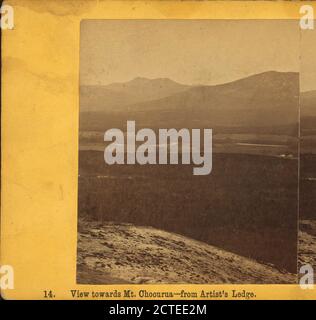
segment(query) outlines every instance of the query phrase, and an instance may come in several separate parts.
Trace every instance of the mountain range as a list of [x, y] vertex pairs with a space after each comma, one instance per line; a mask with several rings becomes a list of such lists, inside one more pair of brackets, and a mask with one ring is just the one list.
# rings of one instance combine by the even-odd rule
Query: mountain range
[[138, 77], [130, 81], [123, 83], [114, 83], [104, 86], [80, 86], [80, 110], [83, 111], [118, 111], [116, 110], [124, 111], [126, 106], [133, 104], [167, 97], [191, 88], [191, 86], [180, 84], [167, 78], [149, 79], [141, 77]]
[[166, 78], [155, 79], [137, 78], [125, 83], [115, 83], [105, 86], [80, 86], [80, 130], [102, 130], [116, 126], [122, 127], [126, 125], [126, 120], [135, 120], [141, 127], [163, 128], [170, 127], [181, 128], [179, 127], [196, 128], [209, 127], [242, 128], [247, 131], [252, 132], [257, 129], [268, 128], [269, 133], [277, 132], [284, 129], [286, 134], [296, 135], [297, 131], [299, 103], [299, 73], [285, 72], [268, 71], [228, 83], [217, 85], [206, 85], [190, 86], [181, 84]]

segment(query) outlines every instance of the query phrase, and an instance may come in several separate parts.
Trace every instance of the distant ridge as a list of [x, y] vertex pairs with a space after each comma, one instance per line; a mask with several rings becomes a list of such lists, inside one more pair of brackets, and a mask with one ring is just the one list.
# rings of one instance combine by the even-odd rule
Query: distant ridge
[[287, 127], [286, 131], [296, 136], [299, 112], [299, 74], [295, 72], [286, 72], [268, 71], [227, 83], [216, 85], [187, 86], [166, 78], [150, 79], [139, 77], [125, 83], [114, 83], [106, 86], [94, 88], [88, 87], [81, 88], [81, 111], [97, 111], [104, 114], [95, 115], [90, 112], [89, 116], [81, 117], [81, 123], [85, 129], [93, 130], [110, 126], [124, 124], [128, 118], [135, 120], [143, 127], [205, 127], [235, 127], [248, 128], [256, 128], [267, 127], [272, 128], [269, 132], [275, 132], [274, 128]]
[[136, 104], [130, 107], [130, 118], [148, 122], [148, 117], [154, 120], [168, 123], [172, 119], [176, 119], [185, 127], [190, 127], [193, 123], [214, 126], [229, 126], [233, 127], [238, 126], [267, 126], [286, 125], [298, 123], [299, 99], [299, 78], [298, 73], [290, 72], [285, 73], [275, 72], [266, 72], [224, 84], [212, 86], [204, 86], [192, 87], [186, 90], [164, 98]]
[[137, 77], [127, 82], [119, 83], [114, 83], [103, 86], [82, 86], [80, 89], [80, 111], [101, 111], [122, 109], [126, 106], [130, 104], [158, 99], [166, 97], [185, 90], [192, 87], [181, 84], [167, 78], [148, 79], [141, 77]]

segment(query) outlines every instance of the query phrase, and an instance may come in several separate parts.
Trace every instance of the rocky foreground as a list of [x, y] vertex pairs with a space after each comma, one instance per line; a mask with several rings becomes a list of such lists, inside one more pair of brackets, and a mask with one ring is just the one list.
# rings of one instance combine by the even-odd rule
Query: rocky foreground
[[225, 251], [213, 246], [176, 234], [148, 227], [141, 227], [128, 224], [100, 223], [81, 220], [79, 224], [78, 247], [77, 282], [84, 284], [143, 283], [197, 283], [201, 284], [232, 283], [293, 283], [297, 281], [296, 275], [282, 272], [271, 266], [265, 265], [244, 257]]
[[299, 244], [299, 253], [298, 258], [299, 266], [310, 264], [316, 271], [316, 221], [310, 220], [304, 220], [300, 221]]

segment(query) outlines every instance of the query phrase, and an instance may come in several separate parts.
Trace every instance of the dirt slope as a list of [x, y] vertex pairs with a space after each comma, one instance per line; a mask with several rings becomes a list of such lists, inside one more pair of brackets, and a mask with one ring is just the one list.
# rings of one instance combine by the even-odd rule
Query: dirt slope
[[299, 244], [299, 258], [298, 256], [299, 266], [301, 266], [306, 264], [310, 264], [313, 268], [316, 268], [316, 221], [310, 220], [302, 220], [300, 221]]
[[79, 283], [103, 284], [114, 283], [237, 283], [292, 283], [296, 281], [296, 275], [281, 272], [274, 268], [220, 249], [210, 245], [175, 234], [148, 227], [140, 227], [128, 224], [118, 224], [106, 223], [102, 225], [94, 222], [80, 221], [79, 226], [77, 279]]

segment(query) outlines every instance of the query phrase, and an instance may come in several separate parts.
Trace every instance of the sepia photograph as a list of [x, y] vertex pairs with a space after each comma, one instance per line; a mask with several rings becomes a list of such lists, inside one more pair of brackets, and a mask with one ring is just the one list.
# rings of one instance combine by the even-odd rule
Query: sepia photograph
[[[300, 30], [296, 21], [284, 20], [82, 20], [80, 28], [80, 83], [78, 207], [77, 284], [153, 284], [157, 283], [208, 284], [282, 284], [297, 283], [298, 267], [298, 222], [300, 210], [300, 244], [315, 238], [315, 196], [303, 190], [311, 190], [314, 185], [314, 115], [308, 105], [316, 96], [308, 78], [300, 96]], [[304, 137], [302, 177], [299, 181], [300, 133]], [[300, 129], [300, 97], [305, 105]], [[299, 250], [309, 250], [305, 243]], [[299, 186], [302, 199], [299, 207]]]
[[[235, 305], [238, 301], [315, 300], [316, 234], [316, 37], [315, 3], [303, 1], [173, 1], [53, 0], [45, 1], [23, 0], [7, 0], [0, 4], [1, 101], [0, 300], [86, 301], [71, 308], [81, 316], [143, 318], [162, 315], [172, 318], [189, 314], [204, 317], [214, 313], [214, 302], [228, 300]], [[59, 316], [60, 311], [52, 305], [48, 312]], [[217, 305], [221, 313], [226, 312], [221, 303]], [[265, 306], [261, 310], [268, 314], [271, 310]]]

